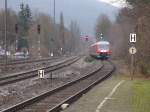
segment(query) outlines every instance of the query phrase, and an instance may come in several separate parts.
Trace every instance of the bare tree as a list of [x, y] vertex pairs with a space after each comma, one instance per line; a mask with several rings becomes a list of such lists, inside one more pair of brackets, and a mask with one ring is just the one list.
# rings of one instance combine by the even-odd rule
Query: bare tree
[[[15, 12], [13, 10], [9, 9], [7, 15], [8, 13], [7, 17], [8, 15], [8, 24], [7, 28], [8, 26], [7, 35], [8, 35], [7, 40], [7, 44], [9, 49], [10, 51], [10, 49], [14, 51], [15, 49], [15, 41], [16, 37], [15, 30], [15, 23], [17, 23], [17, 16]], [[4, 15], [5, 13], [2, 9], [0, 12], [0, 42], [1, 40], [0, 45], [3, 46], [4, 46]]]
[[[150, 44], [149, 38], [150, 36], [149, 30], [150, 28], [149, 22], [150, 24], [150, 17], [149, 13], [150, 11], [149, 4], [150, 6], [150, 1], [148, 0], [136, 0], [138, 1], [131, 0], [127, 0], [132, 6], [132, 8], [131, 9], [127, 8], [125, 8], [121, 10], [119, 15], [117, 23], [118, 22], [120, 24], [123, 29], [124, 35], [123, 35], [125, 40], [127, 40], [129, 37], [129, 33], [133, 32], [137, 33], [137, 40], [136, 47], [138, 52], [136, 56], [136, 65], [138, 69], [139, 70], [144, 74], [148, 76], [149, 76], [150, 72], [149, 70], [150, 64]], [[127, 41], [125, 41], [125, 43], [123, 45], [126, 50], [126, 54], [130, 54], [128, 52], [129, 44], [127, 48]], [[129, 61], [129, 58], [126, 58], [127, 61]]]
[[99, 38], [102, 33], [105, 37], [106, 36], [111, 25], [111, 21], [109, 19], [106, 15], [103, 14], [98, 17], [95, 29], [96, 33], [95, 31], [96, 34], [96, 38], [99, 39]]
[[[33, 16], [34, 20], [34, 24], [31, 27], [29, 33], [29, 37], [28, 39], [32, 50], [35, 56], [36, 55], [37, 55], [38, 44], [37, 44], [40, 38], [41, 47], [40, 45], [41, 49], [41, 53], [43, 56], [47, 56], [49, 55], [49, 51], [52, 50], [53, 47], [55, 47], [54, 43], [52, 42], [54, 42], [53, 35], [54, 31], [53, 33], [54, 29], [53, 29], [54, 27], [52, 21], [52, 19], [47, 15], [42, 13], [38, 13], [38, 15], [37, 13], [35, 17], [35, 15]], [[42, 33], [38, 34], [37, 29], [37, 25], [40, 25], [41, 27], [41, 32]], [[35, 52], [36, 50], [36, 53], [34, 53]]]

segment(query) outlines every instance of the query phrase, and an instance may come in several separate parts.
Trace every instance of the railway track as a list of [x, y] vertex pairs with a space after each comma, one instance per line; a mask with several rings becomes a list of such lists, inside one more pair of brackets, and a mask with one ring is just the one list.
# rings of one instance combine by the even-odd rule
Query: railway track
[[45, 73], [48, 73], [64, 67], [67, 66], [68, 66], [73, 63], [80, 59], [80, 57], [72, 57], [66, 60], [63, 60], [63, 61], [56, 64], [40, 68], [39, 68], [25, 72], [16, 74], [15, 75], [2, 77], [0, 79], [0, 86], [2, 86], [13, 83], [21, 81], [29, 78], [36, 77], [38, 74], [38, 70], [42, 70], [41, 69], [45, 71]]
[[115, 70], [115, 66], [110, 62], [103, 62], [105, 63], [101, 66], [96, 66], [96, 67], [93, 71], [89, 71], [91, 72], [86, 74], [81, 78], [79, 78], [66, 84], [49, 91], [46, 92], [33, 98], [27, 100], [1, 111], [2, 112], [60, 112], [61, 106], [61, 105], [65, 103], [69, 104], [73, 102], [81, 96], [91, 88], [95, 85], [102, 81], [111, 75], [114, 70]]
[[[18, 64], [16, 65], [23, 64], [31, 63], [40, 62], [49, 61], [54, 59], [58, 59], [58, 57], [54, 57], [52, 58], [46, 58], [40, 59], [28, 60], [30, 59], [24, 60], [11, 60], [10, 62], [10, 59], [7, 63], [7, 65], [14, 65]], [[6, 64], [4, 62], [0, 62], [0, 66], [4, 66]]]

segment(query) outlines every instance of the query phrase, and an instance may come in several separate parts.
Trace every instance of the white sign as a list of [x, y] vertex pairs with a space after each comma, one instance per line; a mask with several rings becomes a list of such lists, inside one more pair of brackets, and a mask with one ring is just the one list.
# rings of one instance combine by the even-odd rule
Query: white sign
[[136, 34], [134, 33], [130, 33], [130, 43], [136, 43]]
[[132, 54], [136, 54], [137, 50], [135, 47], [130, 47], [129, 49], [129, 53]]
[[44, 78], [44, 70], [38, 70], [38, 74], [39, 78]]
[[53, 53], [49, 54], [52, 56], [50, 57], [53, 57]]

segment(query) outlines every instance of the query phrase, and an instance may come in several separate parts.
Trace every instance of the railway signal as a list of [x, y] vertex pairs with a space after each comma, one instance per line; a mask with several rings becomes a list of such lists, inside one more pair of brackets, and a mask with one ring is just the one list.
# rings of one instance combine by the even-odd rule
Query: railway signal
[[16, 52], [18, 48], [17, 49], [18, 41], [18, 24], [15, 24], [15, 29], [16, 37], [15, 48]]
[[18, 31], [18, 24], [15, 24], [15, 32], [17, 35]]
[[89, 41], [89, 36], [87, 35], [85, 36], [80, 36], [80, 39], [83, 41]]
[[101, 32], [101, 37], [99, 38], [103, 39], [103, 34]]
[[37, 27], [37, 31], [39, 35], [41, 32], [41, 27], [38, 23]]
[[39, 35], [38, 44], [39, 44], [38, 53], [38, 54], [41, 59], [41, 44], [40, 35], [41, 31], [41, 27], [38, 23], [37, 27], [37, 31]]
[[86, 35], [85, 40], [88, 41], [89, 37], [87, 36]]

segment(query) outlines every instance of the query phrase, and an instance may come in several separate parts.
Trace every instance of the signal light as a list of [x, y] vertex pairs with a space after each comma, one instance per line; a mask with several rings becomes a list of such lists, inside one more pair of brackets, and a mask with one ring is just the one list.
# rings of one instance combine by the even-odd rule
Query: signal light
[[38, 23], [37, 27], [37, 31], [39, 35], [41, 32], [41, 27]]
[[87, 37], [86, 35], [85, 40], [88, 41], [88, 36]]
[[17, 35], [18, 31], [18, 24], [15, 24], [15, 32]]
[[110, 49], [108, 53], [111, 55], [112, 53], [112, 51]]
[[88, 38], [86, 36], [86, 41], [88, 41]]

